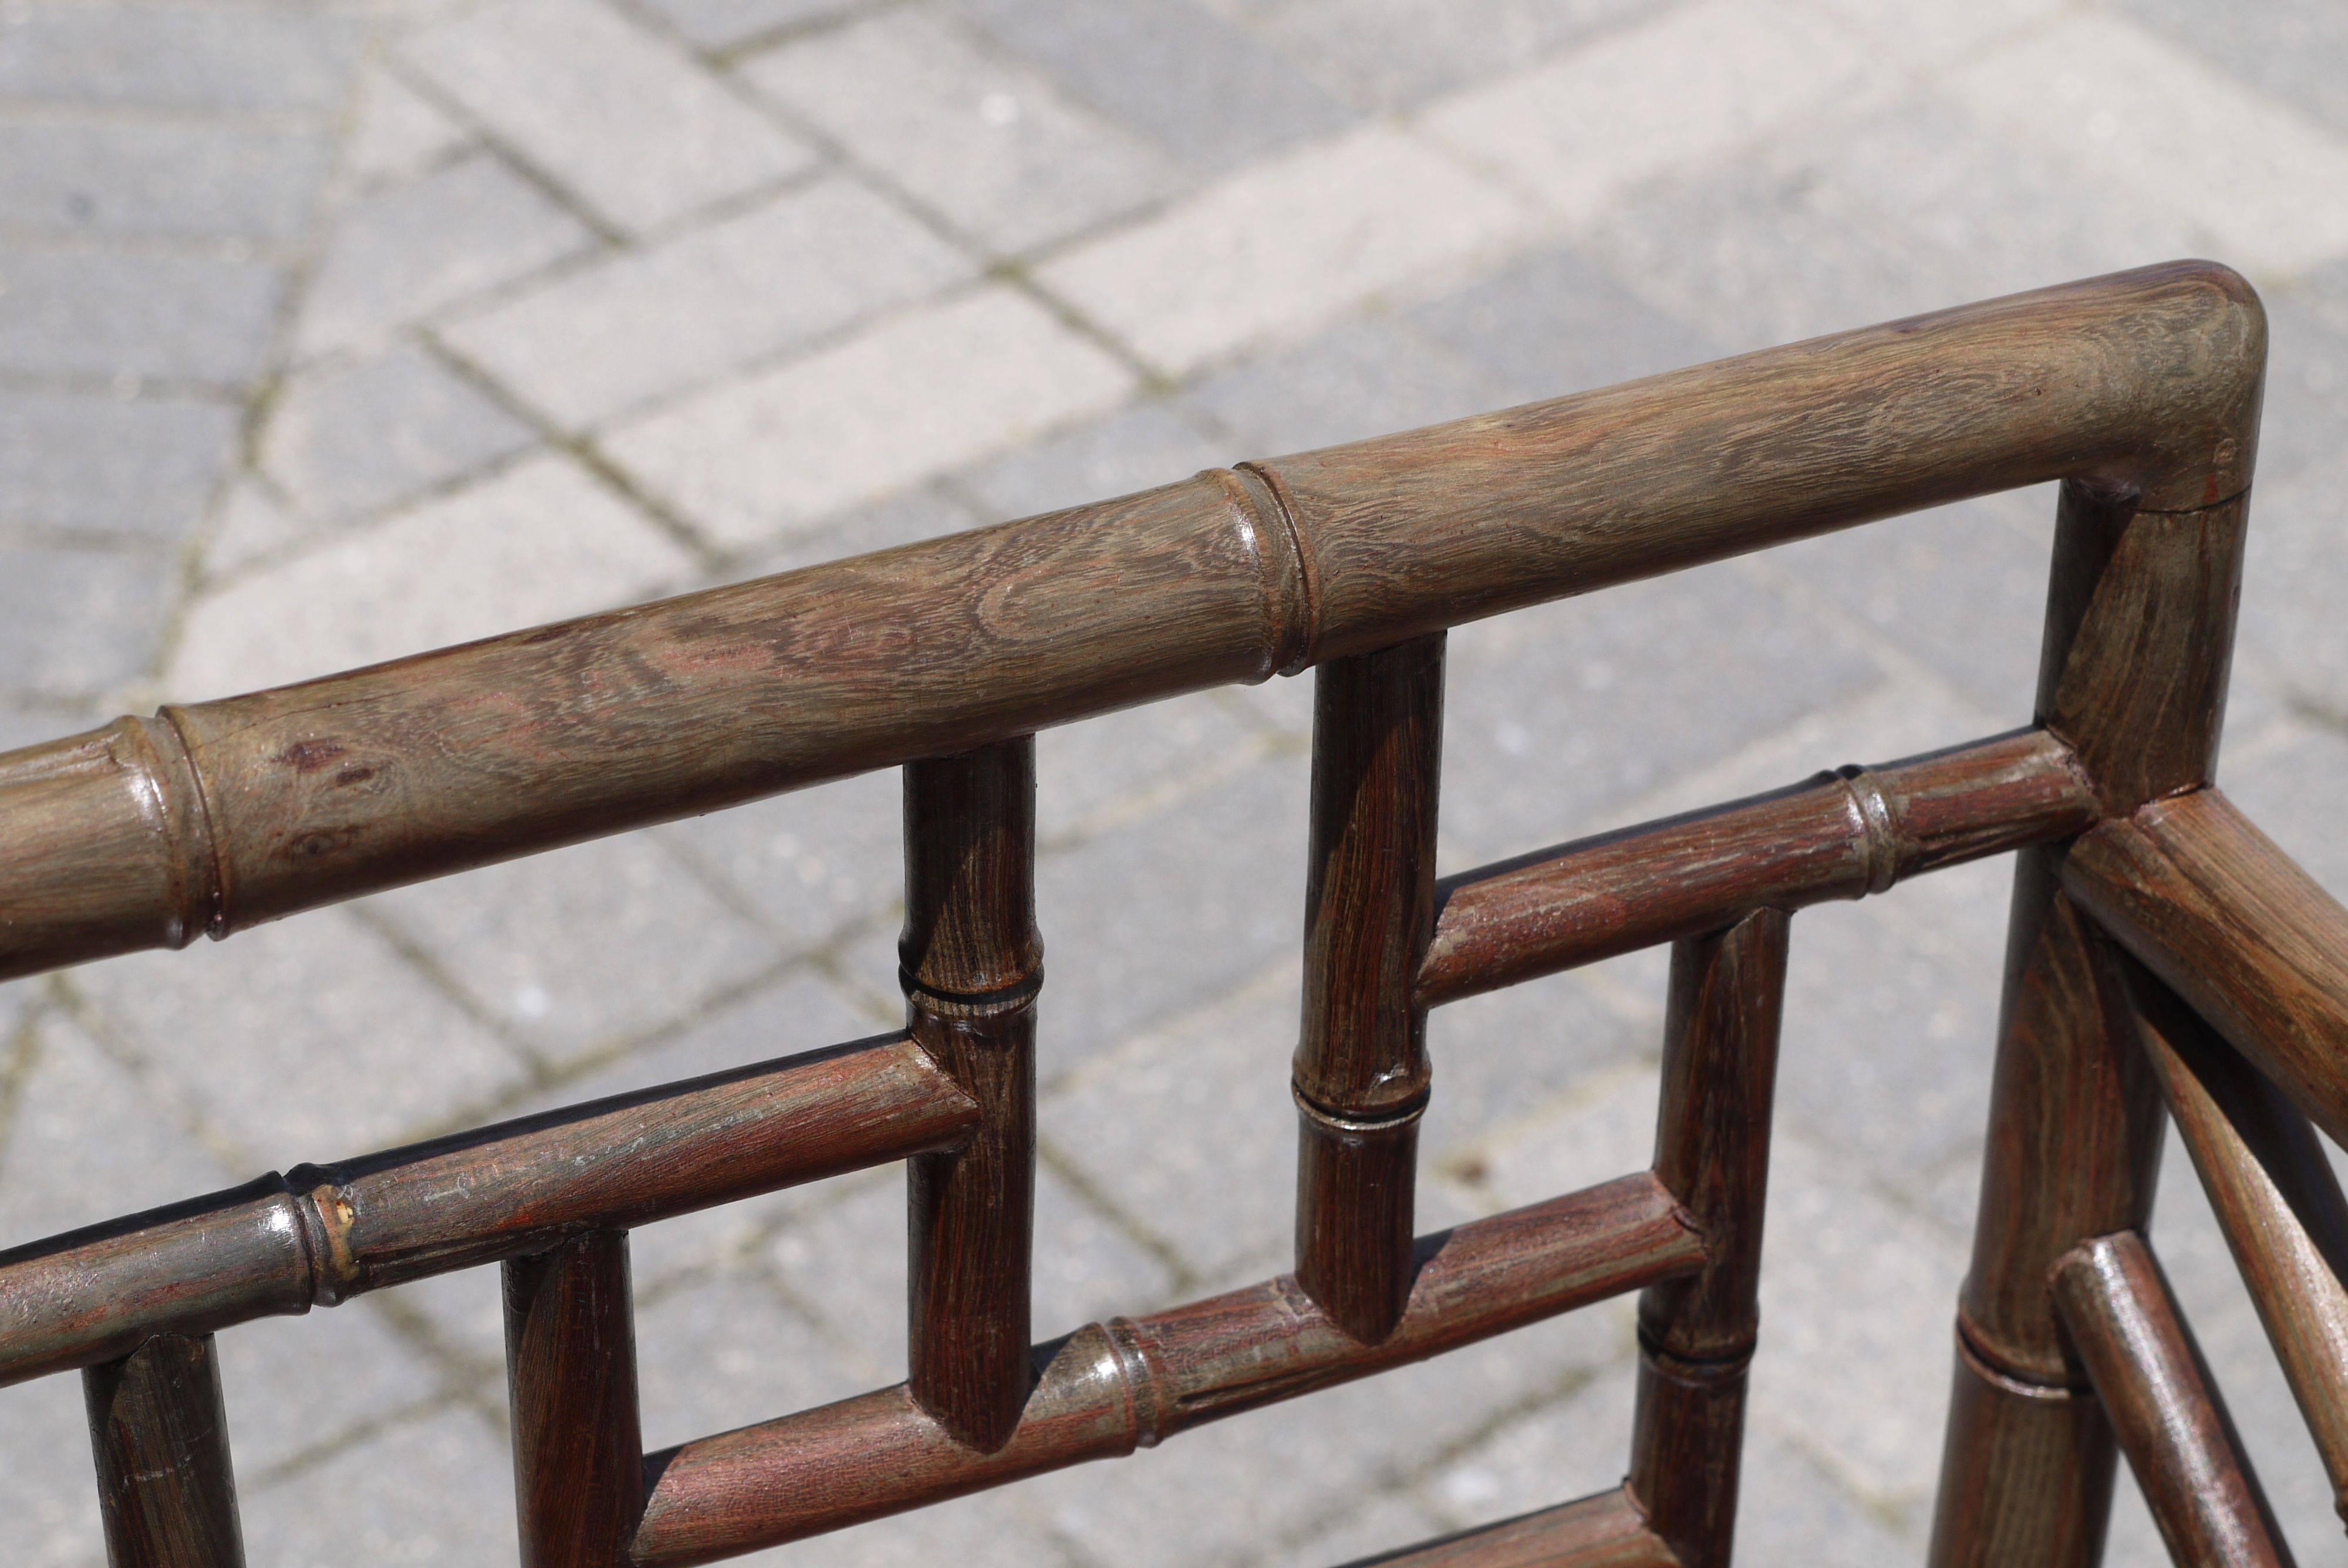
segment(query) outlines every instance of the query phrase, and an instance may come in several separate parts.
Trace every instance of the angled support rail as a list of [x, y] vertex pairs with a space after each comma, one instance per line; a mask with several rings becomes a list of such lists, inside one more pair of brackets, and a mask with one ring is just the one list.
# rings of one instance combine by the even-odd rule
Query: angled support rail
[[[1791, 916], [1948, 865], [2011, 851], [2018, 868], [1980, 1225], [1962, 1296], [1934, 1564], [2093, 1563], [2123, 1447], [2186, 1562], [2288, 1560], [2142, 1244], [2165, 1113], [2181, 1125], [2328, 1463], [2348, 1497], [2348, 1214], [2303, 1119], [2348, 1132], [2348, 918], [2234, 815], [2212, 785], [2264, 367], [2265, 317], [2248, 286], [2221, 266], [2186, 261], [1966, 307], [1379, 440], [1236, 466], [1137, 495], [152, 716], [0, 756], [0, 979], [242, 929], [337, 900], [850, 774], [901, 766], [906, 793], [905, 1031], [259, 1183], [0, 1254], [0, 1381], [82, 1369], [114, 1563], [225, 1565], [241, 1560], [225, 1411], [207, 1336], [232, 1324], [492, 1262], [503, 1270], [520, 1553], [533, 1568], [678, 1568], [1154, 1444], [1194, 1426], [1428, 1357], [1612, 1295], [1640, 1291], [1638, 1409], [1622, 1486], [1382, 1558], [1427, 1568], [1721, 1568], [1731, 1560]], [[1294, 1271], [1255, 1286], [1032, 1344], [1029, 1301], [1043, 945], [1034, 909], [1035, 732], [1179, 692], [1317, 669], [1304, 977], [1292, 1084], [1301, 1129]], [[2047, 480], [2062, 482], [2037, 709], [2028, 729], [1543, 851], [1438, 882], [1434, 875], [1447, 628], [1968, 496]], [[908, 1381], [645, 1456], [639, 1429], [627, 1232], [694, 1209], [899, 1159], [909, 1166]], [[1417, 1124], [1437, 1082], [1424, 1032], [1428, 1009], [1604, 957], [1673, 946], [1655, 1154], [1650, 1170], [1432, 1235], [1414, 1235]]]

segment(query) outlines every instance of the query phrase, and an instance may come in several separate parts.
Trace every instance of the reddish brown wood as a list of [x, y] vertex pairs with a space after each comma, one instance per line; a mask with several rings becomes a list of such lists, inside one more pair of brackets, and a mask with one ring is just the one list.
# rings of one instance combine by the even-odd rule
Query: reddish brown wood
[[1641, 1364], [1629, 1489], [1684, 1568], [1724, 1568], [1731, 1562], [1747, 1372], [1758, 1327], [1758, 1290], [1772, 1106], [1786, 968], [1788, 916], [1768, 908], [1746, 917], [1727, 931], [1681, 941], [1673, 951], [1654, 1174], [1687, 1208], [1705, 1239], [1706, 1265], [1701, 1274], [1649, 1286], [1640, 1301]]
[[2348, 913], [2213, 787], [2148, 804], [2126, 819], [2108, 822], [2080, 841], [2065, 866], [2065, 886], [2082, 905], [2338, 1141], [2348, 1142]]
[[1411, 992], [1432, 929], [1445, 641], [1440, 632], [1406, 644], [1324, 663], [1316, 679], [1302, 1030], [1293, 1065], [1293, 1090], [1301, 1119], [1294, 1271], [1299, 1283], [1340, 1325], [1368, 1344], [1391, 1332], [1409, 1296], [1418, 1123], [1427, 1102], [1431, 1077], [1425, 1047], [1425, 1013]]
[[2160, 982], [2131, 962], [2123, 965], [2164, 1095], [2333, 1482], [2336, 1510], [2348, 1521], [2348, 1204], [2306, 1117]]
[[2067, 477], [2168, 509], [2206, 506], [2239, 493], [2250, 478], [2265, 343], [2264, 315], [2248, 284], [2222, 266], [2186, 261], [1991, 302], [1413, 433], [1220, 472], [1141, 495], [441, 651], [300, 686], [170, 711], [158, 719], [0, 756], [0, 809], [12, 827], [0, 901], [0, 978], [245, 927], [308, 907], [829, 778], [971, 747], [1181, 691], [1269, 676], [1471, 620], [1973, 494]]
[[1352, 1563], [1347, 1568], [1682, 1568], [1680, 1560], [1647, 1523], [1626, 1489], [1617, 1488], [1579, 1501]]
[[2054, 1275], [2053, 1290], [2067, 1329], [2106, 1411], [2173, 1559], [2182, 1568], [2287, 1568], [2291, 1559], [2202, 1357], [2149, 1250], [2133, 1232], [2097, 1238], [2066, 1255]]
[[951, 757], [909, 764], [904, 771], [907, 897], [900, 960], [912, 1035], [980, 1108], [980, 1120], [962, 1142], [910, 1161], [910, 1388], [918, 1402], [960, 1440], [989, 1451], [1007, 1441], [1030, 1392], [1030, 1275], [1035, 1174], [1035, 1001], [1042, 979], [1042, 950], [1034, 916], [1035, 794], [1034, 743], [1029, 736]]
[[978, 1108], [918, 1047], [901, 1036], [836, 1048], [541, 1115], [323, 1168], [307, 1165], [221, 1194], [0, 1253], [0, 1384], [123, 1356], [151, 1333], [201, 1333], [263, 1316], [299, 1313], [367, 1290], [545, 1248], [584, 1228], [638, 1225], [955, 1143], [977, 1121]]
[[1446, 879], [1438, 885], [1437, 928], [1416, 983], [1420, 1003], [1431, 1007], [1616, 955], [1722, 928], [1752, 909], [1865, 897], [1916, 874], [2081, 833], [2099, 817], [2093, 789], [2064, 742], [2041, 731], [2025, 731], [1879, 767], [1847, 768], [1789, 789], [1605, 835]]
[[[2060, 849], [2024, 849], [2018, 858], [1998, 1051], [1973, 1257], [1959, 1306], [1960, 1357], [1931, 1557], [1935, 1568], [2018, 1561], [2087, 1567], [2099, 1548], [2114, 1461], [2093, 1413], [2057, 1417], [2044, 1407], [2085, 1395], [2069, 1365], [2045, 1282], [2057, 1258], [2088, 1237], [2142, 1227], [2151, 1212], [2161, 1128], [2160, 1100], [2112, 962], [2059, 886]], [[2152, 511], [2126, 494], [2067, 481], [2061, 495], [2037, 701], [2039, 722], [2072, 743], [2107, 812], [2129, 812], [2149, 798], [2207, 785], [2214, 765], [2239, 588], [2245, 500], [2233, 470], [2213, 452], [2208, 482], [2217, 503], [2188, 513]]]
[[149, 1338], [125, 1358], [85, 1368], [84, 1388], [98, 1473], [100, 1509], [110, 1568], [242, 1568], [245, 1561], [214, 1343], [210, 1336], [161, 1335]]
[[900, 1386], [649, 1456], [650, 1495], [633, 1550], [642, 1568], [675, 1568], [847, 1526], [1086, 1460], [1121, 1456], [1191, 1427], [1441, 1353], [1702, 1266], [1702, 1243], [1688, 1215], [1650, 1173], [1642, 1173], [1426, 1238], [1407, 1312], [1384, 1341], [1366, 1346], [1331, 1321], [1289, 1276], [1139, 1319], [1115, 1318], [1035, 1350], [1039, 1381], [1011, 1441], [989, 1454], [958, 1442]]
[[627, 1546], [641, 1510], [643, 1461], [627, 1239], [624, 1233], [605, 1229], [569, 1240], [546, 1252], [508, 1260], [502, 1266], [509, 1389], [522, 1568], [627, 1568]]

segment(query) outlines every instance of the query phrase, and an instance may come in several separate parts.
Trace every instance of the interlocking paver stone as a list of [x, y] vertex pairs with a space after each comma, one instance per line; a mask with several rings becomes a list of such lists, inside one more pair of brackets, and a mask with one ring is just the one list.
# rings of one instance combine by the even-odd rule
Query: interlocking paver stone
[[[241, 1488], [241, 1504], [250, 1559], [274, 1568], [355, 1561], [402, 1567], [462, 1563], [495, 1563], [511, 1560], [517, 1538], [510, 1456], [502, 1438], [472, 1411], [452, 1408], [394, 1427], [369, 1442], [344, 1449], [268, 1486]], [[432, 1477], [430, 1485], [418, 1486], [418, 1476]]]
[[1260, 25], [1288, 47], [1304, 68], [1382, 108], [1404, 108], [1498, 73], [1535, 63], [1572, 41], [1642, 13], [1641, 0], [1491, 0], [1476, 7], [1463, 7], [1439, 0], [1224, 0], [1231, 8], [1262, 13]]
[[2179, 42], [2255, 87], [2278, 95], [2342, 134], [2348, 134], [2348, 102], [2338, 86], [2348, 70], [2348, 15], [2326, 0], [2268, 0], [2259, 5], [2212, 9], [2186, 0], [2119, 0], [2118, 8], [2135, 20]]
[[1048, 77], [1015, 60], [988, 55], [948, 19], [911, 8], [896, 8], [835, 32], [820, 34], [760, 56], [745, 67], [745, 77], [986, 246], [1004, 253], [1026, 251], [1135, 209], [1173, 188], [1177, 176], [1163, 156], [1144, 142], [1070, 102]]
[[692, 44], [705, 49], [726, 50], [751, 45], [765, 36], [797, 27], [819, 25], [860, 8], [867, 0], [644, 0], [647, 6]]
[[15, 531], [176, 540], [193, 528], [234, 451], [238, 411], [229, 403], [154, 398], [133, 400], [78, 394], [17, 390], [0, 393], [0, 525]]
[[357, 90], [358, 103], [342, 154], [341, 170], [353, 180], [366, 182], [411, 177], [449, 156], [474, 138], [470, 129], [395, 74], [379, 67], [366, 73]]
[[142, 378], [239, 386], [257, 372], [284, 282], [279, 269], [263, 261], [220, 255], [12, 244], [0, 248], [0, 279], [6, 284], [6, 309], [0, 312], [0, 370], [23, 375], [99, 379], [133, 392]]
[[811, 151], [694, 65], [683, 50], [598, 0], [503, 0], [415, 36], [402, 56], [514, 148], [615, 226], [641, 234], [694, 210], [789, 176], [809, 165]]
[[360, 30], [351, 16], [321, 11], [237, 5], [160, 4], [85, 4], [71, 1], [18, 6], [0, 29], [0, 96], [22, 101], [108, 104], [147, 108], [253, 111], [324, 111], [335, 107], [360, 41]]
[[524, 400], [569, 426], [588, 425], [660, 396], [691, 388], [733, 368], [842, 330], [886, 308], [920, 299], [972, 275], [973, 263], [901, 210], [853, 180], [829, 179], [650, 250], [624, 253], [444, 330], [445, 340]]
[[238, 238], [283, 241], [299, 237], [332, 152], [326, 137], [238, 126], [61, 121], [45, 118], [0, 119], [0, 204], [12, 229], [67, 236], [118, 235], [174, 239]]
[[535, 443], [531, 429], [422, 349], [402, 345], [375, 358], [318, 368], [291, 379], [280, 394], [262, 443], [262, 465], [294, 501], [317, 517], [334, 518], [370, 511], [448, 483]]
[[88, 550], [0, 542], [0, 681], [21, 690], [56, 695], [99, 693], [146, 672], [156, 650], [173, 572], [169, 558], [155, 550]]

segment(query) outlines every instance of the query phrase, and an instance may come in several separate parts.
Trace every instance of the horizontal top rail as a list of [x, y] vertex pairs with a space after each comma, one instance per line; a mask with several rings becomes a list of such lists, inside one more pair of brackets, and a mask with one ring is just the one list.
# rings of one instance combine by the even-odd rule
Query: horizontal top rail
[[321, 904], [1212, 685], [1258, 680], [1464, 621], [1994, 489], [2068, 477], [2163, 511], [2199, 508], [2237, 496], [2250, 482], [2265, 351], [2264, 314], [2247, 283], [2214, 262], [2178, 262], [1910, 319], [1415, 432], [1225, 469], [1128, 497], [441, 651], [274, 691], [183, 707], [0, 757], [0, 978], [238, 929]]

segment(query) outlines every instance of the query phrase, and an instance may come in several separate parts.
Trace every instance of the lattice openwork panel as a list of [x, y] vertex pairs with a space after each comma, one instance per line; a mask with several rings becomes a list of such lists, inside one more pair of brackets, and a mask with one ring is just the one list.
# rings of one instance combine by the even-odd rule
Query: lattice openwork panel
[[[1729, 1561], [1759, 1273], [1773, 1082], [1792, 914], [1982, 856], [2018, 854], [2008, 973], [1975, 1257], [1958, 1307], [1955, 1389], [1932, 1554], [1941, 1564], [2094, 1562], [2122, 1450], [2180, 1562], [2282, 1563], [2286, 1553], [2143, 1234], [2160, 1129], [2177, 1122], [2336, 1482], [2348, 1492], [2348, 1217], [2312, 1129], [2348, 1135], [2348, 919], [2213, 787], [2263, 364], [2264, 319], [2248, 287], [2221, 267], [2184, 262], [1942, 313], [1377, 441], [1219, 470], [1141, 495], [145, 719], [0, 757], [0, 976], [214, 936], [336, 899], [857, 772], [902, 768], [906, 848], [902, 1032], [281, 1176], [0, 1255], [0, 1379], [83, 1373], [109, 1548], [118, 1564], [242, 1561], [215, 1329], [476, 1266], [502, 1268], [522, 1561], [575, 1568], [705, 1563], [1096, 1459], [1636, 1291], [1642, 1364], [1623, 1485], [1389, 1559], [1418, 1564], [1720, 1564]], [[1177, 692], [1313, 669], [1315, 686], [1293, 1272], [1206, 1300], [1033, 1344], [1029, 1308], [1036, 1125], [1035, 729]], [[2031, 727], [1436, 879], [1447, 627], [1961, 497], [2061, 479], [2037, 722]], [[911, 1214], [907, 1382], [650, 1455], [641, 1451], [626, 1233], [695, 1209], [901, 1160]], [[1672, 957], [1654, 1163], [1590, 1189], [1425, 1236], [1413, 1214], [1429, 1009], [1471, 995], [1663, 943]]]

